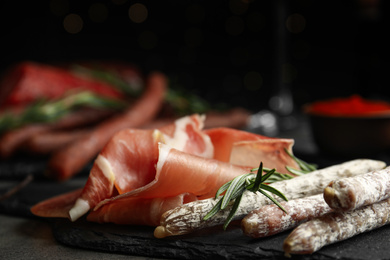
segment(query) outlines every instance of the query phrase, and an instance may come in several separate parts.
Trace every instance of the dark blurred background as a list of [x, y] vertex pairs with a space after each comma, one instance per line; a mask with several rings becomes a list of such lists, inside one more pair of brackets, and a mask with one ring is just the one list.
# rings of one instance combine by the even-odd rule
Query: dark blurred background
[[[0, 10], [1, 50], [1, 70], [16, 62], [26, 60], [45, 62], [84, 59], [118, 59], [134, 63], [146, 73], [152, 70], [160, 70], [169, 75], [172, 81], [216, 104], [223, 103], [235, 106], [242, 106], [253, 111], [267, 108], [283, 110], [289, 100], [293, 100], [294, 110], [299, 110], [303, 104], [320, 99], [357, 94], [367, 97], [388, 98], [388, 81], [389, 61], [387, 54], [389, 43], [385, 0], [326, 1], [304, 0], [280, 0], [270, 1], [248, 0], [208, 1], [175, 0], [157, 1], [109, 0], [82, 1], [68, 0], [34, 1], [1, 0]], [[292, 112], [288, 104], [285, 112]]]

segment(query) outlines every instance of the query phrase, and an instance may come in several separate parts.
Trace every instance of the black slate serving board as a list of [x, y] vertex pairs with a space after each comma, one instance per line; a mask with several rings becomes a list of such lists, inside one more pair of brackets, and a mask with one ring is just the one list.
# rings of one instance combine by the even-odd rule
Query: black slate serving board
[[153, 227], [131, 226], [124, 227], [112, 224], [103, 224], [89, 223], [82, 220], [76, 223], [63, 220], [53, 222], [53, 230], [55, 238], [61, 243], [71, 246], [122, 254], [175, 259], [280, 259], [323, 260], [328, 259], [375, 260], [390, 259], [389, 245], [390, 239], [390, 226], [386, 226], [376, 230], [359, 235], [345, 241], [330, 245], [311, 255], [299, 255], [286, 258], [282, 250], [282, 243], [289, 233], [288, 231], [267, 238], [253, 239], [243, 235], [237, 223], [233, 225], [227, 231], [223, 231], [221, 227], [216, 227], [187, 235], [157, 239], [153, 237]]
[[[288, 231], [271, 237], [259, 239], [252, 239], [243, 235], [238, 223], [234, 223], [224, 232], [220, 226], [205, 230], [188, 235], [158, 239], [153, 237], [154, 228], [142, 226], [122, 226], [111, 224], [103, 224], [91, 223], [81, 219], [73, 223], [65, 219], [51, 219], [47, 222], [52, 226], [54, 236], [58, 242], [73, 247], [122, 254], [171, 259], [242, 259], [246, 258], [269, 259], [287, 259], [282, 250], [283, 241], [289, 233]], [[16, 194], [0, 202], [0, 213], [35, 218], [28, 209], [34, 204], [49, 197], [83, 187], [88, 175], [82, 174], [64, 183], [59, 183], [44, 178], [42, 174], [43, 162], [38, 160], [35, 164], [31, 161], [18, 162], [20, 166], [14, 166], [9, 162], [0, 164], [0, 173], [8, 171], [5, 179], [0, 175], [1, 180], [0, 187], [0, 195], [20, 181], [23, 171], [22, 166], [27, 164], [31, 174], [35, 176], [34, 180]], [[342, 242], [328, 246], [309, 256], [294, 256], [290, 259], [348, 259], [355, 260], [366, 259], [375, 260], [390, 259], [390, 226], [386, 226], [379, 229], [362, 234]], [[11, 169], [18, 169], [18, 174], [12, 176], [16, 178], [9, 178]]]

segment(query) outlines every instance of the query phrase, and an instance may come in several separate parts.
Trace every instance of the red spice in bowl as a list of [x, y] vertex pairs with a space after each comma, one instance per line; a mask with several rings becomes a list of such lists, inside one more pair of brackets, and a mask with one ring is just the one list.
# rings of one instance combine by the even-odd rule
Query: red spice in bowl
[[351, 157], [367, 157], [384, 151], [390, 148], [390, 104], [383, 101], [366, 100], [356, 95], [346, 98], [337, 98], [326, 101], [321, 101], [315, 102], [306, 106], [304, 111], [309, 117], [314, 139], [321, 151], [334, 156]]
[[310, 114], [330, 116], [356, 117], [386, 115], [390, 115], [390, 103], [382, 101], [367, 100], [357, 95], [352, 96], [347, 98], [336, 98], [325, 101], [319, 101], [311, 104], [306, 107], [306, 112]]

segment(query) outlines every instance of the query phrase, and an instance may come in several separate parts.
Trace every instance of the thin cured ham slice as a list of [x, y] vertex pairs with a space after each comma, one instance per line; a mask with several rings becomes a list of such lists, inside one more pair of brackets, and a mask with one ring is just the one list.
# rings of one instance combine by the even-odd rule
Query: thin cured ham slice
[[37, 216], [42, 216], [56, 218], [68, 218], [68, 211], [70, 210], [74, 203], [80, 195], [82, 191], [82, 188], [76, 190], [65, 193], [51, 198], [51, 199], [43, 201], [32, 207], [31, 210], [32, 213]]
[[[238, 166], [225, 162], [189, 154], [172, 148], [167, 145], [159, 143], [159, 159], [157, 163], [157, 171], [155, 179], [147, 185], [124, 194], [122, 194], [102, 202], [88, 215], [88, 220], [98, 222], [113, 222], [119, 224], [134, 224], [132, 215], [139, 208], [133, 208], [134, 205], [142, 204], [143, 202], [148, 203], [152, 199], [171, 198], [187, 192], [196, 195], [198, 199], [210, 198], [215, 195], [216, 191], [225, 183], [238, 176], [249, 172], [251, 167]], [[159, 224], [159, 221], [147, 224], [154, 225]], [[159, 211], [160, 217], [164, 212]], [[175, 207], [167, 208], [166, 206], [167, 211]], [[154, 211], [147, 214], [156, 214]]]
[[[129, 129], [123, 130], [114, 135], [97, 157], [91, 170], [89, 177], [81, 195], [74, 201], [69, 213], [65, 213], [71, 220], [75, 220], [86, 213], [97, 205], [100, 201], [110, 198], [115, 195], [128, 192], [132, 190], [145, 186], [155, 178], [156, 172], [155, 166], [158, 159], [158, 143], [162, 142], [167, 144], [171, 147], [201, 156], [211, 158], [213, 155], [213, 147], [208, 136], [202, 132], [204, 117], [197, 115], [193, 115], [178, 119], [175, 123], [163, 127], [158, 130], [147, 130]], [[51, 212], [49, 211], [39, 210], [40, 216], [51, 217]], [[46, 204], [37, 204], [32, 210], [39, 211], [36, 209], [44, 205], [50, 205], [47, 201]]]
[[120, 194], [125, 193], [146, 185], [154, 179], [156, 174], [155, 166], [158, 159], [158, 142], [168, 143], [170, 146], [183, 151], [206, 157], [213, 157], [213, 147], [207, 135], [201, 132], [204, 118], [196, 115], [179, 119], [173, 124], [160, 128], [160, 130], [140, 130], [132, 129], [124, 130], [116, 134], [100, 153], [95, 161], [84, 189], [83, 193], [69, 212], [70, 219], [75, 220], [97, 205], [100, 201], [110, 198], [117, 192]]
[[285, 151], [285, 149], [291, 153], [294, 142], [293, 139], [272, 138], [240, 130], [222, 127], [205, 130], [205, 133], [209, 136], [215, 148], [214, 151], [214, 158], [223, 161], [238, 165], [252, 166], [253, 168], [258, 167], [260, 159], [267, 168], [275, 168], [278, 172], [290, 174], [285, 167], [286, 165], [297, 169], [299, 168], [296, 162]]
[[170, 197], [162, 197], [145, 199], [141, 198], [132, 198], [119, 200], [114, 203], [109, 203], [95, 211], [92, 211], [87, 217], [87, 221], [102, 223], [112, 223], [126, 225], [135, 225], [158, 226], [162, 214], [168, 210], [185, 204], [197, 200], [196, 196], [190, 193], [184, 193], [179, 195]]

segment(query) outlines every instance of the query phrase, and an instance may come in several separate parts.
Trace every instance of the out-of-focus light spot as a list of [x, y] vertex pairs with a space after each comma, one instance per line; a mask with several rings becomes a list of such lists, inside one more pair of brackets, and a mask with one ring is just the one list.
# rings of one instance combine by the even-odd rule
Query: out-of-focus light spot
[[145, 5], [144, 5], [140, 3], [136, 3], [132, 5], [129, 8], [128, 14], [130, 19], [134, 22], [137, 23], [141, 23], [145, 21], [147, 19], [148, 15], [148, 11]]
[[63, 23], [64, 28], [68, 33], [75, 34], [79, 33], [83, 28], [84, 23], [82, 19], [79, 15], [75, 14], [71, 13], [73, 14], [69, 14], [64, 18]]
[[231, 12], [237, 15], [240, 15], [245, 13], [248, 9], [248, 3], [247, 1], [237, 0], [230, 0], [229, 3], [229, 8]]
[[126, 3], [128, 1], [126, 0], [112, 0], [113, 3], [117, 5], [121, 5]]
[[231, 16], [226, 20], [225, 25], [225, 29], [227, 33], [233, 36], [237, 36], [241, 34], [244, 31], [245, 27], [244, 21], [243, 21], [241, 17], [237, 16]]
[[230, 60], [232, 65], [238, 67], [246, 65], [247, 62], [249, 58], [249, 54], [247, 48], [238, 47], [233, 49], [232, 49], [229, 54]]
[[263, 84], [263, 78], [259, 72], [254, 71], [250, 71], [244, 76], [244, 80], [243, 78], [245, 88], [251, 91], [256, 91], [260, 89]]
[[292, 83], [294, 79], [295, 79], [297, 75], [297, 71], [295, 67], [291, 64], [285, 63], [287, 64], [283, 64], [282, 71], [282, 81], [285, 83]]
[[194, 24], [198, 24], [204, 21], [205, 17], [205, 12], [204, 7], [198, 4], [193, 4], [189, 6], [188, 6], [185, 12], [186, 19], [191, 23]]
[[202, 44], [203, 40], [203, 35], [202, 30], [201, 30], [198, 28], [188, 28], [185, 32], [184, 36], [187, 47], [188, 46], [194, 47], [199, 46]]
[[50, 3], [50, 10], [54, 15], [59, 16], [63, 16], [69, 13], [69, 4], [68, 0], [51, 0]]
[[300, 39], [298, 39], [294, 41], [292, 45], [292, 55], [295, 59], [302, 60], [308, 57], [310, 53], [310, 45], [307, 41]]
[[89, 7], [88, 12], [89, 18], [94, 22], [98, 23], [102, 23], [107, 20], [108, 15], [108, 11], [107, 6], [101, 3], [94, 3]]
[[270, 98], [269, 103], [269, 107], [274, 111], [281, 115], [288, 115], [292, 113], [294, 108], [294, 105], [292, 95], [289, 89], [282, 89], [278, 94]]
[[258, 32], [265, 28], [266, 20], [265, 16], [262, 14], [258, 12], [251, 12], [253, 13], [248, 14], [246, 18], [246, 23], [247, 27], [250, 31], [257, 32]]
[[252, 129], [261, 134], [272, 137], [273, 136], [277, 136], [277, 135], [279, 131], [278, 125], [278, 121], [276, 115], [270, 111], [266, 110], [262, 110], [257, 113], [251, 116], [249, 119], [248, 125], [249, 129]]
[[295, 13], [289, 16], [288, 17], [286, 21], [286, 26], [289, 32], [290, 31], [292, 33], [299, 33], [303, 31], [305, 29], [306, 25], [306, 20], [301, 14]]
[[225, 91], [230, 94], [237, 94], [239, 93], [242, 86], [242, 80], [238, 75], [232, 74], [230, 74], [225, 76], [222, 82], [224, 91]]
[[152, 49], [156, 47], [158, 43], [158, 38], [156, 34], [154, 32], [150, 31], [146, 30], [148, 31], [143, 31], [138, 37], [138, 42], [141, 48], [148, 50]]

